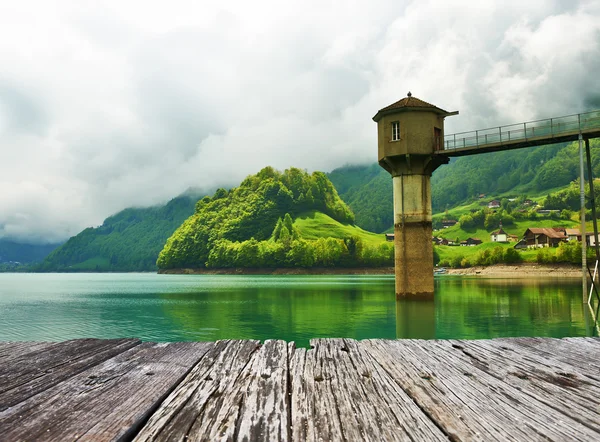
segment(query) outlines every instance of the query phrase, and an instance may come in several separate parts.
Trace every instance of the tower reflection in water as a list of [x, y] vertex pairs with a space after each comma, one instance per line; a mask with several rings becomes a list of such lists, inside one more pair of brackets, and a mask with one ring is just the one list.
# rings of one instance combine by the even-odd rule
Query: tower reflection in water
[[400, 299], [396, 301], [396, 337], [399, 339], [433, 339], [436, 337], [435, 314], [435, 304], [433, 299]]

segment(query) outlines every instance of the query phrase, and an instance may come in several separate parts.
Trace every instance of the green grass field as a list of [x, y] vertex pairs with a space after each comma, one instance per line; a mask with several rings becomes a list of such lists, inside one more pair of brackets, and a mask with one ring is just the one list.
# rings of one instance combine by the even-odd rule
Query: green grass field
[[356, 226], [343, 224], [320, 212], [311, 211], [300, 215], [296, 219], [294, 224], [299, 230], [304, 239], [312, 240], [320, 238], [334, 237], [342, 239], [353, 236], [359, 237], [363, 243], [375, 246], [385, 241], [385, 234], [377, 234], [366, 231]]

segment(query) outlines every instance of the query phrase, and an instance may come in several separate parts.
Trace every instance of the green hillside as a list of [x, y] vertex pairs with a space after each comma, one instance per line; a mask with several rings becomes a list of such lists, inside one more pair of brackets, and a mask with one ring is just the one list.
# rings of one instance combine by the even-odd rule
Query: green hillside
[[188, 194], [173, 199], [165, 205], [147, 208], [128, 208], [106, 219], [99, 228], [87, 228], [56, 249], [34, 270], [41, 271], [156, 271], [156, 259], [166, 240], [184, 220], [192, 214], [198, 197], [192, 194]]
[[312, 240], [331, 237], [341, 239], [352, 237], [358, 238], [365, 244], [377, 246], [386, 241], [383, 234], [377, 234], [366, 231], [355, 225], [344, 224], [320, 212], [311, 211], [300, 215], [295, 220], [293, 225], [297, 228], [303, 239]]
[[340, 199], [336, 190], [324, 173], [318, 172], [310, 174], [295, 168], [289, 169], [281, 173], [268, 166], [255, 175], [247, 177], [239, 186], [229, 191], [218, 190], [212, 198], [206, 197], [198, 202], [195, 213], [182, 224], [167, 241], [156, 262], [160, 269], [185, 268], [233, 268], [324, 267], [348, 267], [368, 265], [390, 265], [393, 260], [393, 246], [384, 242], [382, 238], [353, 226], [354, 216], [345, 203]]
[[[484, 154], [458, 158], [437, 169], [432, 176], [432, 203], [434, 214], [469, 204], [479, 204], [478, 197], [481, 193], [486, 195], [486, 202], [495, 198], [526, 195], [530, 198], [541, 198], [566, 186], [579, 176], [578, 143], [571, 143]], [[336, 187], [341, 197], [355, 213], [357, 225], [369, 231], [384, 232], [393, 226], [393, 208], [391, 180], [389, 174], [375, 164], [363, 166], [347, 166], [333, 170], [328, 176]], [[600, 176], [600, 139], [590, 140], [594, 176]]]

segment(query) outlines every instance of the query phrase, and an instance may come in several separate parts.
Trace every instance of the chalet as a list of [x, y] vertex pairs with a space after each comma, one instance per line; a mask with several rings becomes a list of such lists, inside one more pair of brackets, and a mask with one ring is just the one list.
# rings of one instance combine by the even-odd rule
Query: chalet
[[[567, 241], [577, 241], [581, 242], [582, 236], [579, 229], [574, 229], [567, 228], [565, 231], [567, 237]], [[586, 232], [586, 244], [589, 246], [595, 246], [595, 238], [593, 232]]]
[[579, 229], [565, 228], [565, 233], [567, 237], [567, 241], [581, 241], [581, 234]]
[[448, 228], [453, 226], [457, 224], [457, 221], [455, 220], [442, 220], [442, 227], [444, 228]]
[[490, 238], [491, 242], [504, 242], [502, 243], [508, 242], [508, 235], [502, 228], [502, 226], [500, 226], [499, 230], [492, 232]]
[[467, 238], [469, 239], [460, 242], [460, 245], [463, 246], [475, 246], [481, 244], [482, 242], [480, 239], [476, 238]]
[[395, 238], [395, 234], [393, 233], [386, 233], [385, 236], [386, 241], [388, 241], [393, 242]]
[[528, 248], [552, 247], [556, 247], [560, 244], [558, 243], [567, 241], [567, 236], [564, 228], [528, 228], [524, 234], [524, 239]]
[[517, 235], [508, 234], [507, 237], [509, 242], [519, 242], [520, 239], [519, 238]]
[[491, 209], [497, 209], [501, 207], [500, 202], [496, 200], [492, 200], [492, 201], [488, 203], [488, 208]]

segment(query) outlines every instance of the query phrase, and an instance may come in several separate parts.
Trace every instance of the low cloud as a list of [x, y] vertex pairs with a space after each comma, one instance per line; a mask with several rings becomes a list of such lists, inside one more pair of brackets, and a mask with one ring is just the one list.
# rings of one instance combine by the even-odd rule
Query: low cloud
[[375, 162], [376, 149], [375, 124], [370, 120], [377, 110], [403, 97], [408, 92], [448, 110], [460, 110], [460, 116], [447, 119], [447, 133], [579, 112], [600, 107], [596, 80], [600, 65], [600, 11], [596, 1], [469, 2], [417, 1], [331, 2], [304, 1], [295, 5], [273, 1], [213, 3], [176, 0], [160, 5], [137, 1], [105, 2], [63, 1], [46, 4], [38, 2], [3, 2], [0, 24], [0, 157], [0, 237], [40, 241], [62, 240], [126, 207], [150, 205], [166, 201], [190, 187], [230, 186], [267, 165], [328, 171], [343, 164]]

